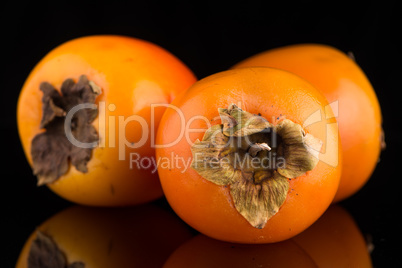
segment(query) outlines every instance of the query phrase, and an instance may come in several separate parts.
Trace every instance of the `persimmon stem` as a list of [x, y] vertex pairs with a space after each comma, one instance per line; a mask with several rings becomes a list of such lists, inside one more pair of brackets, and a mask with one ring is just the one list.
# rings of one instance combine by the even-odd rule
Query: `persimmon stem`
[[255, 143], [250, 146], [248, 151], [251, 156], [255, 158], [258, 153], [259, 152], [263, 150], [270, 151], [271, 151], [271, 147], [269, 147], [267, 143]]

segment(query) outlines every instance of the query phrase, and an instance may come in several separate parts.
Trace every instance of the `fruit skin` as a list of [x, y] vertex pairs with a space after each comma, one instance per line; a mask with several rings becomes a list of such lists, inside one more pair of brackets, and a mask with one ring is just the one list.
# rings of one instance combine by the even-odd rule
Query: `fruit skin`
[[356, 222], [347, 210], [336, 204], [330, 206], [326, 212], [311, 226], [307, 230], [291, 239], [294, 241], [309, 254], [319, 267], [355, 267], [368, 268], [372, 266], [369, 250], [365, 240]]
[[190, 229], [175, 215], [171, 212], [154, 204], [146, 204], [137, 206], [120, 208], [111, 208], [89, 207], [74, 205], [57, 213], [39, 225], [26, 241], [21, 251], [15, 268], [26, 268], [32, 241], [36, 238], [38, 230], [49, 236], [65, 256], [68, 264], [75, 262], [85, 262], [85, 268], [136, 267], [161, 267], [172, 252], [183, 243], [193, 236]]
[[[149, 169], [130, 168], [129, 154], [134, 152], [144, 157], [154, 157], [154, 150], [151, 146], [151, 129], [156, 132], [159, 121], [163, 113], [163, 108], [155, 109], [154, 123], [151, 127], [151, 103], [170, 103], [181, 91], [185, 90], [197, 80], [190, 69], [173, 55], [161, 47], [146, 41], [129, 37], [108, 35], [101, 36], [88, 36], [68, 41], [49, 52], [34, 68], [23, 85], [18, 101], [17, 116], [19, 134], [26, 157], [32, 167], [31, 144], [33, 137], [43, 131], [39, 127], [42, 115], [42, 93], [39, 89], [40, 82], [47, 81], [59, 90], [62, 83], [66, 78], [73, 78], [76, 82], [81, 75], [85, 75], [102, 88], [102, 94], [96, 98], [96, 104], [105, 103], [103, 120], [100, 119], [101, 111], [93, 123], [104, 145], [93, 149], [91, 160], [87, 163], [88, 173], [81, 173], [71, 166], [68, 172], [55, 182], [48, 185], [50, 189], [62, 197], [73, 202], [86, 205], [109, 206], [131, 205], [151, 201], [163, 195], [157, 174]], [[119, 152], [121, 152], [119, 134], [124, 135], [129, 142], [139, 142], [143, 132], [141, 126], [138, 122], [127, 123], [125, 130], [119, 123], [120, 118], [125, 119], [133, 115], [141, 117], [148, 123], [148, 136], [144, 145], [136, 149], [125, 147], [125, 161], [119, 159]], [[105, 131], [99, 133], [99, 126], [105, 127]], [[110, 123], [111, 116], [115, 119], [115, 124]], [[111, 142], [114, 138], [115, 144]]]
[[[206, 120], [194, 120], [188, 126], [192, 129], [202, 129], [189, 133], [187, 142], [186, 135], [180, 136], [182, 121], [179, 114], [173, 109], [167, 109], [161, 121], [157, 137], [157, 145], [169, 144], [179, 137], [178, 141], [171, 146], [156, 149], [157, 161], [177, 157], [179, 163], [168, 167], [158, 166], [158, 172], [165, 195], [172, 208], [184, 221], [197, 230], [206, 235], [219, 240], [241, 243], [267, 243], [285, 240], [303, 231], [322, 215], [332, 201], [337, 189], [341, 172], [341, 166], [332, 166], [320, 160], [313, 170], [300, 177], [289, 181], [289, 192], [287, 198], [277, 214], [271, 218], [263, 229], [253, 228], [235, 209], [228, 187], [216, 185], [204, 179], [193, 168], [186, 169], [180, 160], [191, 164], [192, 156], [190, 148], [194, 141], [202, 138], [209, 124], [220, 124], [218, 109], [240, 101], [239, 107], [251, 113], [260, 114], [273, 124], [281, 116], [303, 125], [304, 121], [317, 111], [324, 113], [324, 107], [328, 104], [324, 96], [309, 83], [297, 76], [285, 71], [268, 68], [247, 68], [221, 72], [198, 81], [185, 92], [172, 102], [182, 113], [185, 125], [195, 116], [201, 116]], [[340, 145], [335, 137], [337, 132], [336, 121], [333, 117], [330, 125], [324, 120], [304, 128], [306, 132], [320, 139], [328, 152], [328, 156], [340, 161], [342, 156], [338, 152]], [[332, 113], [331, 109], [327, 109], [329, 118]]]
[[232, 68], [263, 66], [283, 69], [294, 73], [302, 77], [311, 83], [325, 95], [329, 103], [338, 102], [333, 105], [338, 107], [338, 120], [343, 154], [343, 171], [339, 188], [334, 200], [335, 203], [351, 196], [361, 189], [367, 182], [374, 170], [378, 161], [381, 149], [382, 135], [382, 117], [379, 102], [373, 88], [368, 79], [356, 62], [341, 51], [333, 47], [319, 44], [299, 44], [287, 46], [266, 51], [244, 60], [237, 64]]

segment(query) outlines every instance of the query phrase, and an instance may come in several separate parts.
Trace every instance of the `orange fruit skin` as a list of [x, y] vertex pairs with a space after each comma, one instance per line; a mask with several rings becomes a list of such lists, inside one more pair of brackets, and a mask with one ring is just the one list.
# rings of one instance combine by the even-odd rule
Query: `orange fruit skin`
[[186, 242], [174, 251], [165, 263], [163, 268], [181, 268], [187, 267], [202, 268], [206, 267], [213, 268], [225, 268], [240, 267], [244, 268], [253, 267], [287, 267], [314, 268], [321, 267], [316, 265], [313, 259], [299, 246], [292, 240], [288, 240], [276, 243], [259, 245], [241, 244], [237, 244], [224, 242], [210, 238], [201, 234]]
[[[151, 146], [151, 132], [156, 133], [159, 121], [164, 111], [164, 108], [157, 108], [151, 121], [152, 112], [150, 104], [170, 103], [180, 92], [185, 90], [196, 81], [195, 76], [184, 63], [163, 48], [146, 41], [129, 37], [108, 35], [77, 38], [62, 44], [51, 51], [38, 63], [29, 75], [24, 84], [19, 97], [17, 111], [17, 120], [20, 139], [28, 162], [32, 167], [31, 150], [31, 143], [34, 136], [43, 131], [39, 128], [42, 115], [42, 92], [38, 89], [41, 82], [47, 81], [58, 90], [65, 79], [71, 78], [77, 81], [80, 75], [84, 75], [101, 87], [102, 93], [96, 99], [99, 109], [99, 115], [92, 125], [97, 129], [101, 145], [92, 150], [91, 160], [87, 163], [88, 173], [81, 173], [71, 166], [68, 172], [53, 183], [48, 185], [51, 190], [62, 197], [73, 202], [86, 205], [109, 206], [131, 205], [151, 201], [163, 195], [156, 169], [139, 169], [137, 164], [130, 167], [130, 153], [135, 153], [143, 157], [154, 158], [155, 151]], [[137, 148], [130, 148], [124, 144], [123, 136], [128, 143], [140, 141], [144, 134], [145, 144]], [[139, 117], [146, 121], [144, 127], [138, 122], [132, 121], [125, 124], [123, 122], [131, 116]], [[126, 160], [121, 160], [121, 153]], [[100, 104], [104, 104], [102, 112]]]
[[[301, 125], [305, 120], [318, 111], [331, 117], [331, 109], [323, 109], [329, 104], [323, 95], [304, 79], [285, 71], [269, 68], [246, 68], [226, 71], [212, 75], [197, 82], [171, 103], [181, 112], [168, 108], [162, 118], [157, 136], [157, 145], [171, 145], [156, 149], [157, 160], [161, 162], [167, 159], [180, 159], [169, 166], [159, 165], [158, 171], [163, 189], [167, 200], [178, 215], [191, 226], [202, 233], [215, 239], [239, 243], [270, 243], [287, 239], [303, 231], [322, 215], [332, 201], [338, 187], [341, 170], [341, 165], [331, 165], [330, 163], [342, 161], [337, 134], [336, 120], [332, 119], [331, 124], [323, 120], [305, 127], [305, 131], [320, 139], [326, 149], [329, 159], [319, 162], [313, 170], [300, 177], [289, 181], [289, 190], [287, 198], [277, 214], [272, 217], [262, 229], [252, 227], [235, 208], [229, 192], [229, 186], [218, 186], [202, 177], [190, 167], [186, 168], [183, 162], [190, 164], [192, 160], [191, 146], [194, 141], [202, 138], [205, 132], [210, 126], [220, 123], [218, 108], [227, 107], [230, 103], [234, 103], [244, 110], [262, 116], [272, 123], [276, 123], [279, 117], [285, 117]], [[191, 133], [180, 135], [183, 129], [193, 129]]]
[[361, 189], [367, 182], [374, 170], [378, 161], [381, 149], [382, 133], [382, 117], [379, 102], [371, 83], [356, 62], [341, 51], [333, 47], [319, 44], [299, 44], [274, 49], [255, 55], [236, 64], [233, 68], [261, 66], [277, 68], [289, 71], [302, 77], [311, 83], [325, 95], [329, 103], [333, 103], [333, 107], [337, 107], [335, 112], [338, 120], [343, 154], [343, 171], [339, 188], [334, 200], [336, 202], [346, 199]]
[[319, 267], [355, 267], [368, 268], [372, 267], [370, 254], [364, 237], [353, 218], [348, 211], [338, 205], [331, 205], [327, 211], [311, 226], [306, 230], [292, 239], [309, 254]]
[[[77, 262], [84, 262], [86, 268], [135, 267], [161, 267], [173, 251], [183, 243], [192, 237], [190, 229], [175, 215], [157, 206], [149, 204], [139, 206], [120, 208], [110, 208], [88, 207], [75, 205], [57, 213], [35, 228], [48, 236], [56, 243], [58, 248], [65, 256], [68, 263]], [[22, 248], [15, 268], [28, 268], [28, 258], [32, 242], [38, 236], [35, 230], [29, 237]]]

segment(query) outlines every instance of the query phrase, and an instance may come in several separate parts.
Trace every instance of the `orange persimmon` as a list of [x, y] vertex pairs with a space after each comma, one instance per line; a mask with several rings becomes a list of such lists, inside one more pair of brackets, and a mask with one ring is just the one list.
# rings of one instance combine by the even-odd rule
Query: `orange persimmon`
[[242, 61], [234, 66], [234, 68], [265, 66], [287, 70], [302, 77], [311, 83], [324, 94], [333, 109], [338, 121], [344, 159], [340, 184], [334, 202], [343, 200], [351, 196], [365, 185], [375, 168], [378, 161], [381, 149], [385, 144], [383, 139], [381, 110], [375, 92], [366, 75], [353, 59], [341, 51], [333, 47], [319, 44], [299, 44], [273, 49], [256, 55]]
[[[57, 194], [66, 199], [80, 204], [106, 206], [129, 205], [143, 203], [161, 197], [162, 191], [155, 167], [149, 164], [154, 158], [155, 151], [151, 146], [151, 138], [156, 131], [160, 119], [164, 111], [163, 107], [153, 109], [150, 104], [168, 104], [182, 91], [186, 90], [196, 80], [191, 70], [172, 54], [155, 44], [142, 40], [124, 36], [103, 35], [78, 38], [62, 44], [51, 51], [38, 63], [29, 75], [24, 84], [18, 100], [17, 117], [19, 134], [26, 157], [38, 179], [38, 185], [46, 185]], [[148, 160], [146, 167], [138, 165], [138, 159]]]
[[153, 204], [146, 204], [141, 206], [118, 208], [104, 208], [79, 206], [75, 205], [55, 214], [37, 227], [25, 242], [17, 261], [16, 268], [50, 267], [54, 268], [69, 267], [101, 268], [120, 267], [161, 267], [172, 252], [183, 243], [192, 237], [191, 230], [175, 215], [169, 211]]
[[[166, 198], [176, 213], [191, 226], [202, 233], [215, 239], [240, 243], [267, 243], [285, 240], [303, 231], [320, 217], [331, 203], [338, 187], [341, 170], [337, 123], [325, 97], [307, 81], [289, 72], [270, 68], [244, 68], [221, 72], [200, 80], [174, 100], [161, 119], [156, 141], [156, 152], [159, 176]], [[317, 113], [326, 115], [326, 119], [310, 124]]]

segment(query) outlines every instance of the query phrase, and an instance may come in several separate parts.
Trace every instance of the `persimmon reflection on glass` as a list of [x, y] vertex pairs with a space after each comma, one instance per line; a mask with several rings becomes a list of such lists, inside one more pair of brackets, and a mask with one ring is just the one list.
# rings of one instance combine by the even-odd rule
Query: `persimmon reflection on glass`
[[307, 252], [313, 259], [319, 267], [354, 267], [367, 268], [372, 267], [370, 253], [372, 246], [366, 241], [357, 224], [350, 213], [345, 209], [339, 205], [332, 205], [319, 220], [302, 233], [292, 239]]
[[292, 240], [288, 240], [276, 243], [256, 245], [252, 244], [241, 244], [224, 242], [210, 238], [204, 235], [200, 234], [178, 248], [169, 258], [166, 262], [163, 268], [186, 268], [190, 267], [195, 268], [234, 268], [239, 267], [243, 268], [252, 267], [288, 267], [309, 268], [318, 267], [307, 253]]
[[[168, 210], [152, 204], [129, 208], [101, 208], [74, 206], [63, 210], [47, 220], [37, 228], [27, 240], [20, 254], [16, 267], [17, 268], [53, 267], [82, 267], [73, 265], [85, 264], [84, 268], [136, 267], [161, 267], [170, 254], [181, 244], [192, 237], [191, 231], [181, 220]], [[50, 264], [49, 260], [54, 260]]]

